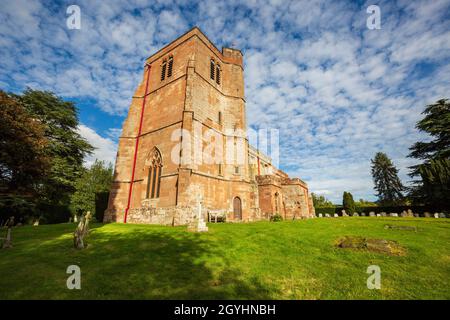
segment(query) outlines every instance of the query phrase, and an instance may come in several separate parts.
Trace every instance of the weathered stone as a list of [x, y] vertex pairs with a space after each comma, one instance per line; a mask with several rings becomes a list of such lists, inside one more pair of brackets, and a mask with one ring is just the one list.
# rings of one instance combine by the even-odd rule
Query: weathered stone
[[382, 214], [378, 213], [377, 212], [376, 217], [381, 217], [381, 215]]
[[407, 217], [408, 215], [409, 214], [405, 211], [402, 211], [401, 213], [401, 217]]
[[430, 218], [431, 217], [431, 213], [427, 212], [424, 212], [424, 217], [426, 218]]
[[419, 214], [418, 213], [414, 213], [413, 216], [417, 218], [419, 217]]
[[352, 215], [355, 217], [358, 217], [359, 216], [358, 212], [356, 212]]
[[440, 214], [439, 212], [439, 217], [442, 218], [446, 218], [446, 214], [442, 212]]
[[385, 227], [383, 228], [388, 229], [401, 230], [412, 231], [417, 232], [417, 227], [413, 226], [409, 226], [393, 225], [385, 225]]
[[[198, 28], [194, 28], [167, 45], [146, 60], [146, 68], [133, 96], [122, 130], [122, 138], [119, 143], [113, 183], [107, 209], [104, 216], [104, 222], [121, 222], [126, 220], [132, 222], [172, 225], [187, 224], [191, 223], [191, 213], [196, 207], [195, 196], [200, 193], [203, 197], [204, 217], [207, 221], [207, 212], [220, 210], [226, 213], [226, 220], [231, 222], [263, 220], [278, 214], [285, 220], [291, 220], [314, 217], [315, 213], [308, 185], [299, 178], [292, 178], [273, 164], [271, 159], [260, 151], [248, 145], [243, 58], [242, 51], [224, 47], [220, 52]], [[215, 158], [213, 162], [202, 162], [202, 152], [207, 152], [212, 145], [208, 143], [205, 136], [213, 131], [213, 138], [221, 152], [213, 151], [217, 155], [236, 154], [241, 162], [230, 162]], [[237, 151], [227, 144], [230, 137], [233, 137]], [[162, 66], [167, 64], [171, 61], [170, 76]], [[211, 61], [216, 71], [211, 77]], [[182, 137], [173, 134], [183, 129]], [[130, 180], [134, 171], [134, 179], [130, 189]], [[220, 74], [220, 82], [217, 76], [217, 69]], [[223, 141], [223, 147], [216, 141]], [[183, 153], [179, 150], [181, 142]], [[137, 141], [139, 146], [136, 154]]]
[[375, 212], [371, 211], [370, 213], [369, 211], [369, 216], [372, 217], [376, 216], [375, 215]]
[[318, 217], [321, 218], [323, 217], [323, 214], [321, 213], [319, 213]]
[[336, 241], [336, 246], [340, 248], [347, 248], [360, 250], [364, 250], [391, 255], [398, 256], [402, 256], [406, 254], [406, 250], [402, 247], [395, 241], [388, 240], [382, 239], [371, 239], [355, 236], [347, 236], [342, 238], [341, 238]]
[[414, 215], [414, 214], [411, 209], [408, 209], [407, 212], [407, 216], [409, 217], [413, 217]]
[[338, 214], [335, 213], [334, 216], [335, 218], [339, 217]]
[[387, 215], [387, 213], [386, 212], [382, 212], [379, 214], [383, 217], [386, 217]]
[[439, 218], [439, 213], [434, 213], [434, 218]]
[[325, 216], [326, 218], [330, 218], [330, 214], [325, 214]]
[[367, 213], [363, 212], [362, 211], [361, 216], [366, 216], [366, 214]]
[[393, 217], [398, 217], [398, 213], [391, 213], [390, 216]]

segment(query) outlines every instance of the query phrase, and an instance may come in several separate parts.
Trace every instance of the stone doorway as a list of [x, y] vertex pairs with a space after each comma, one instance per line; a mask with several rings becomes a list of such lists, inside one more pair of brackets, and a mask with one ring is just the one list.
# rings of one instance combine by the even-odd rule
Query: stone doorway
[[241, 200], [239, 197], [235, 197], [233, 201], [233, 208], [234, 216], [234, 220], [242, 220], [242, 207]]

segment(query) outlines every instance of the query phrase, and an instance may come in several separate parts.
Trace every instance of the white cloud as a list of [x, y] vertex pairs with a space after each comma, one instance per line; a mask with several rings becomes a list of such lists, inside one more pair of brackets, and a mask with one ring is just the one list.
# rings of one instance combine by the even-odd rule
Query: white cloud
[[[113, 139], [100, 136], [96, 131], [80, 123], [78, 130], [79, 134], [87, 140], [91, 145], [95, 147], [93, 154], [85, 159], [85, 164], [88, 166], [92, 165], [96, 159], [109, 163], [114, 164], [117, 150], [117, 145]], [[116, 129], [109, 129], [112, 130]]]

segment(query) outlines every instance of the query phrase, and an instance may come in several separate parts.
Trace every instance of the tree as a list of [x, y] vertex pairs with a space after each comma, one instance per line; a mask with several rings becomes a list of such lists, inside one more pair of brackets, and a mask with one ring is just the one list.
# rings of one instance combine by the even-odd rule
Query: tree
[[448, 195], [445, 190], [448, 188], [448, 182], [446, 176], [448, 161], [450, 158], [450, 103], [448, 99], [441, 99], [435, 103], [427, 106], [423, 112], [425, 117], [416, 124], [417, 129], [430, 135], [433, 139], [428, 142], [417, 142], [411, 147], [409, 157], [422, 160], [422, 163], [411, 167], [410, 177], [420, 177], [422, 180], [415, 180], [414, 185], [410, 190], [410, 195], [415, 202], [434, 205], [441, 204], [448, 202]]
[[389, 157], [385, 153], [379, 152], [375, 156], [371, 161], [372, 165], [371, 171], [375, 187], [374, 188], [377, 192], [377, 196], [381, 205], [394, 205], [401, 204], [404, 198], [402, 192], [404, 188], [398, 176], [398, 169], [394, 165]]
[[78, 214], [89, 211], [95, 216], [97, 216], [95, 201], [96, 201], [96, 194], [102, 192], [106, 192], [110, 189], [113, 177], [113, 169], [111, 164], [107, 165], [102, 161], [96, 160], [94, 164], [89, 169], [85, 169], [82, 175], [75, 181], [75, 191], [71, 198], [71, 208], [74, 213]]
[[76, 106], [71, 102], [65, 101], [49, 92], [27, 89], [22, 95], [18, 97], [31, 115], [44, 126], [44, 134], [49, 143], [45, 149], [47, 155], [50, 159], [50, 171], [46, 176], [46, 180], [42, 185], [43, 202], [53, 204], [68, 204], [70, 200], [70, 195], [74, 192], [75, 188], [74, 182], [81, 175], [83, 168], [83, 161], [85, 156], [92, 153], [94, 148], [79, 134], [77, 130], [79, 122]]
[[450, 159], [443, 159], [439, 160], [430, 160], [429, 163], [419, 166], [419, 171], [422, 181], [422, 191], [424, 196], [433, 207], [442, 208], [450, 208], [449, 200], [450, 198]]
[[345, 192], [344, 190], [343, 197], [343, 207], [347, 214], [352, 214], [356, 211], [355, 204], [352, 194], [349, 192]]
[[[50, 170], [50, 161], [45, 151], [48, 146], [48, 141], [45, 137], [45, 128], [42, 123], [30, 114], [21, 102], [15, 97], [0, 90], [0, 206], [0, 210], [4, 212], [3, 217], [3, 219], [12, 214], [19, 215], [33, 208], [39, 195], [39, 187]], [[5, 212], [5, 207], [9, 212]]]
[[321, 195], [316, 195], [315, 193], [311, 193], [312, 198], [313, 202], [315, 208], [334, 207], [333, 203], [327, 199], [326, 198], [325, 196]]

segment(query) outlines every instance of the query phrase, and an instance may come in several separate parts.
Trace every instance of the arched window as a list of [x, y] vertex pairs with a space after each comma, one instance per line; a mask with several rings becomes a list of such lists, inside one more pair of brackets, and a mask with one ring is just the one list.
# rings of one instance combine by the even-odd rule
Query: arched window
[[213, 59], [211, 59], [210, 62], [210, 77], [213, 81], [215, 78], [215, 63]]
[[217, 64], [216, 67], [216, 83], [220, 85], [221, 77], [221, 72], [219, 64]]
[[148, 175], [146, 195], [147, 199], [159, 198], [160, 190], [160, 185], [162, 165], [162, 160], [161, 155], [158, 149], [154, 148], [150, 154], [146, 162], [146, 166], [148, 167]]
[[222, 122], [222, 113], [220, 110], [218, 113], [218, 122], [221, 126]]
[[168, 67], [167, 76], [168, 78], [172, 76], [173, 64], [173, 57], [171, 57], [173, 56], [169, 57], [168, 63]]
[[164, 60], [162, 65], [161, 66], [161, 80], [162, 82], [165, 78], [166, 74], [167, 63], [166, 60]]
[[242, 220], [242, 205], [241, 200], [239, 197], [235, 197], [233, 200], [233, 206], [234, 220]]

